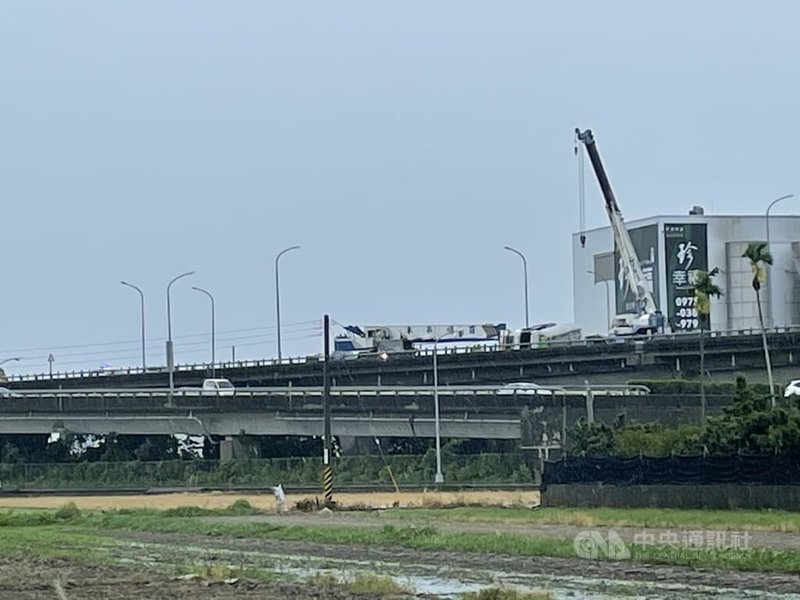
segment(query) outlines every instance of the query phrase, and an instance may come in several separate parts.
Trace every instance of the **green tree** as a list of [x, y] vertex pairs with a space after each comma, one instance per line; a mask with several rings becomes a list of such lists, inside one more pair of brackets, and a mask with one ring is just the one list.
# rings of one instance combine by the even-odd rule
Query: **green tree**
[[580, 419], [575, 425], [569, 437], [571, 453], [578, 456], [608, 456], [612, 454], [614, 439], [614, 431], [610, 428], [603, 424], [595, 422], [588, 422], [584, 419]]
[[765, 266], [773, 264], [773, 258], [768, 248], [766, 243], [750, 243], [746, 249], [742, 256], [749, 260], [753, 274], [752, 285], [756, 295], [757, 306], [767, 373], [771, 401], [773, 406], [775, 406], [774, 386], [771, 363], [767, 341], [766, 332], [764, 324], [763, 313], [760, 298], [760, 291], [765, 278], [766, 273]]
[[706, 418], [707, 408], [705, 389], [705, 353], [704, 344], [705, 330], [710, 329], [711, 297], [720, 298], [723, 294], [721, 288], [714, 283], [713, 279], [719, 272], [719, 268], [714, 267], [710, 272], [700, 271], [694, 286], [695, 303], [699, 318], [700, 330], [700, 385], [701, 407], [701, 418], [704, 422]]
[[683, 425], [675, 427], [667, 427], [659, 423], [643, 423], [631, 422], [614, 432], [613, 447], [613, 453], [618, 456], [629, 457], [642, 456], [657, 457], [665, 457], [674, 454], [694, 454], [701, 451], [698, 442], [701, 431], [697, 425]]
[[725, 408], [719, 417], [709, 418], [701, 440], [710, 453], [728, 455], [740, 453], [765, 455], [769, 454], [800, 455], [800, 410], [795, 406], [773, 407], [769, 398], [756, 393], [740, 375], [737, 379], [731, 404]]

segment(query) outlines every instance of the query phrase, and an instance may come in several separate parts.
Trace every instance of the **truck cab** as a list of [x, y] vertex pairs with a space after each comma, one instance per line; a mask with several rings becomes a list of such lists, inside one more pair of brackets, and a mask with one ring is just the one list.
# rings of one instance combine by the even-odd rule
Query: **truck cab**
[[235, 396], [235, 389], [232, 383], [227, 378], [210, 378], [208, 379], [204, 379], [202, 386], [202, 393], [213, 393], [222, 396]]
[[664, 323], [664, 319], [663, 315], [659, 310], [654, 313], [634, 314], [620, 314], [615, 317], [612, 323], [612, 335], [617, 336], [629, 336], [653, 334], [658, 333], [663, 331]]

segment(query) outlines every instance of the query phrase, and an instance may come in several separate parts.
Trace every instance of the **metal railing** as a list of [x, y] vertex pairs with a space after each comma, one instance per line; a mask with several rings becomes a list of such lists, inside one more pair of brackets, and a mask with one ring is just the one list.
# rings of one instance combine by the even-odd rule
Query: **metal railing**
[[[564, 396], [585, 396], [589, 391], [595, 396], [639, 396], [649, 394], [650, 390], [644, 385], [620, 385], [602, 384], [597, 386], [541, 386], [536, 389], [511, 390], [495, 386], [440, 386], [437, 393], [441, 396], [479, 396], [484, 397], [505, 396], [514, 398]], [[88, 388], [67, 390], [59, 389], [21, 390], [11, 392], [7, 397], [16, 398], [168, 398], [170, 393], [168, 388]], [[323, 387], [308, 387], [287, 386], [283, 387], [256, 387], [235, 389], [232, 394], [198, 389], [178, 389], [173, 392], [173, 398], [262, 398], [275, 396], [292, 397], [323, 397]], [[431, 386], [336, 386], [330, 392], [332, 397], [378, 397], [419, 396], [430, 397], [435, 391]]]
[[[683, 332], [636, 336], [586, 338], [578, 340], [539, 342], [524, 350], [543, 350], [563, 348], [581, 348], [585, 347], [633, 345], [637, 342], [664, 341], [682, 341], [699, 337], [699, 332]], [[164, 374], [168, 373], [166, 365], [157, 367], [132, 367], [102, 370], [84, 370], [64, 372], [6, 375], [7, 381], [40, 381], [106, 377], [107, 376], [137, 376], [149, 374]], [[175, 365], [175, 372], [210, 372], [213, 368], [217, 370], [274, 367], [285, 365], [300, 365], [317, 363], [322, 360], [321, 354], [308, 356], [274, 359], [228, 361], [216, 363], [196, 363]], [[437, 355], [461, 355], [475, 353], [518, 352], [520, 350], [501, 350], [496, 344], [479, 344], [462, 347], [437, 347]], [[760, 329], [713, 330], [705, 332], [706, 339], [730, 338], [754, 336], [760, 335]], [[767, 330], [768, 335], [795, 334], [800, 332], [800, 324], [786, 327], [773, 327]], [[408, 352], [403, 355], [417, 357], [431, 357], [434, 350], [428, 348]], [[377, 356], [370, 353], [367, 357], [379, 360]]]

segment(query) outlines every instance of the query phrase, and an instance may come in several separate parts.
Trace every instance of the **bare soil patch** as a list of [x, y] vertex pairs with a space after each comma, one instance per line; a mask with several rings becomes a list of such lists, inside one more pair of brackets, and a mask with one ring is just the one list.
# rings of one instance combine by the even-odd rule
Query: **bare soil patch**
[[[26, 497], [0, 497], [0, 508], [37, 508], [56, 509], [72, 501], [81, 509], [97, 510], [150, 508], [159, 510], [184, 506], [196, 506], [206, 508], [225, 508], [240, 498], [246, 500], [254, 507], [265, 512], [275, 512], [276, 506], [272, 493], [248, 494], [232, 492], [204, 492], [108, 496], [104, 495], [92, 496], [75, 495]], [[334, 495], [334, 499], [341, 508], [368, 506], [377, 508], [394, 506], [407, 507], [436, 506], [460, 504], [470, 504], [492, 506], [525, 506], [538, 505], [540, 500], [539, 491], [432, 491], [388, 493], [343, 493]], [[293, 507], [297, 501], [307, 498], [315, 499], [313, 494], [287, 495], [287, 506]]]
[[322, 599], [329, 600], [348, 600], [352, 599], [373, 600], [381, 597], [372, 595], [355, 595], [346, 591], [331, 588], [317, 589], [307, 584], [279, 583], [266, 583], [243, 579], [224, 581], [192, 580], [179, 579], [122, 567], [91, 566], [58, 560], [32, 559], [15, 559], [0, 556], [0, 598], [20, 600], [59, 599], [59, 587], [67, 600], [131, 600], [145, 598], [161, 600], [209, 600], [283, 598], [290, 600]]
[[129, 541], [163, 545], [167, 547], [198, 546], [235, 552], [251, 552], [272, 555], [315, 557], [323, 560], [330, 557], [340, 560], [397, 565], [398, 571], [413, 569], [428, 570], [433, 566], [443, 572], [455, 568], [477, 573], [484, 572], [489, 582], [497, 572], [551, 575], [565, 575], [595, 579], [639, 581], [645, 584], [649, 582], [678, 582], [691, 586], [707, 586], [720, 589], [756, 590], [779, 593], [790, 593], [800, 591], [800, 574], [751, 572], [663, 565], [648, 565], [627, 561], [613, 561], [542, 557], [531, 557], [444, 551], [430, 551], [409, 549], [395, 546], [388, 547], [329, 544], [301, 541], [284, 541], [276, 542], [255, 539], [199, 536], [188, 534], [166, 534], [150, 532], [114, 532], [115, 537]]

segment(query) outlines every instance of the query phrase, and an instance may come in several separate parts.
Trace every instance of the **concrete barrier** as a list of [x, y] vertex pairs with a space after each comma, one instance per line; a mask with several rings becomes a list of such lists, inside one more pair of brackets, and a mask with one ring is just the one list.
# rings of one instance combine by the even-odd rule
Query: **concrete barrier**
[[597, 483], [593, 484], [560, 484], [550, 485], [542, 491], [541, 500], [542, 507], [586, 507], [713, 509], [774, 509], [800, 511], [800, 485], [750, 485], [728, 484], [684, 485], [640, 485], [620, 486]]

